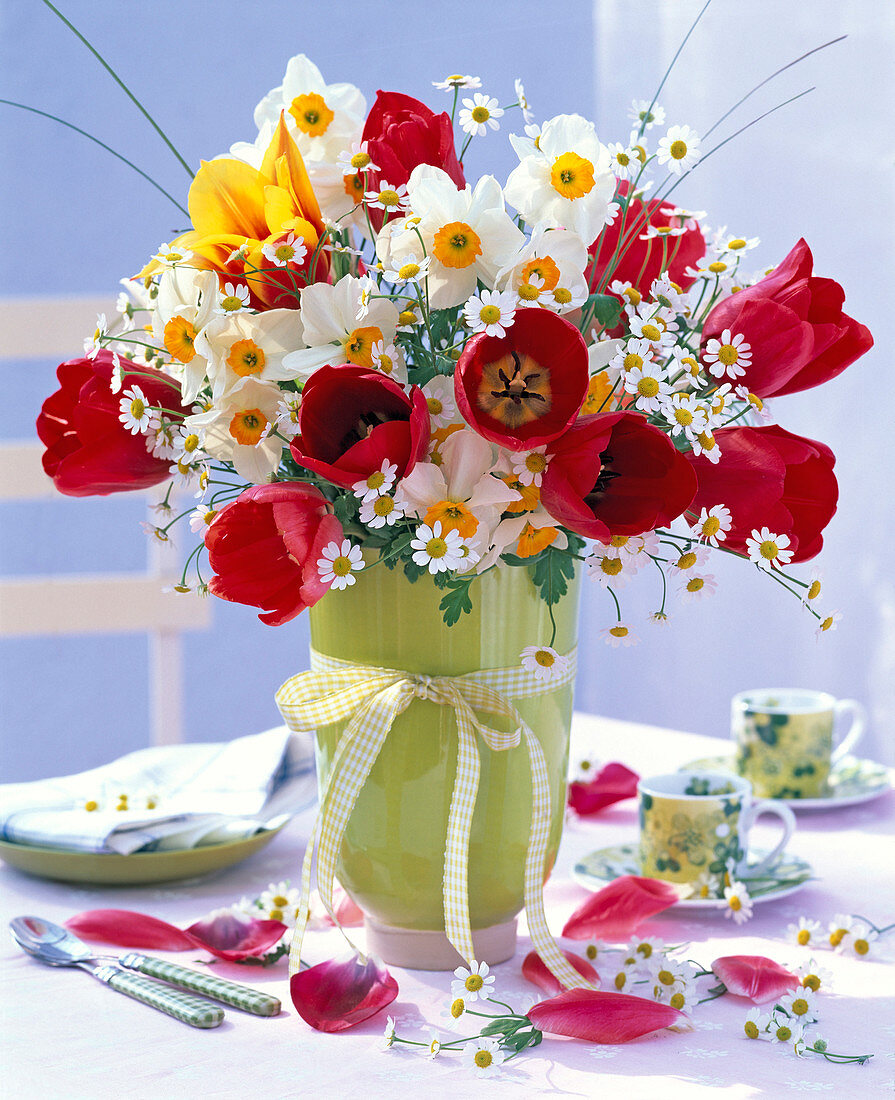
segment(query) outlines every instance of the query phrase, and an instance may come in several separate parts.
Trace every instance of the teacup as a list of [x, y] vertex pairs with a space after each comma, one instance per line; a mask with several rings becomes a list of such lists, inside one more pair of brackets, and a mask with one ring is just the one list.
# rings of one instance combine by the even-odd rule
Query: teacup
[[[854, 748], [864, 732], [865, 712], [861, 704], [852, 699], [837, 700], [830, 694], [817, 691], [787, 688], [783, 689], [758, 689], [740, 693], [732, 699], [731, 731], [736, 744], [736, 772], [751, 782], [756, 795], [760, 797], [793, 799], [823, 797], [827, 792], [831, 766]], [[851, 714], [851, 722], [847, 730], [843, 729], [843, 716]]]
[[[730, 773], [701, 772], [677, 773], [640, 780], [638, 786], [640, 809], [640, 860], [642, 873], [646, 876], [674, 882], [707, 885], [711, 876], [723, 876], [728, 869], [735, 876], [748, 871], [750, 875], [759, 874], [773, 864], [784, 849], [795, 828], [795, 816], [785, 804], [772, 801], [753, 802], [751, 785], [744, 779]], [[757, 861], [749, 859], [749, 829], [760, 814], [774, 814], [782, 820], [783, 834], [773, 851]]]

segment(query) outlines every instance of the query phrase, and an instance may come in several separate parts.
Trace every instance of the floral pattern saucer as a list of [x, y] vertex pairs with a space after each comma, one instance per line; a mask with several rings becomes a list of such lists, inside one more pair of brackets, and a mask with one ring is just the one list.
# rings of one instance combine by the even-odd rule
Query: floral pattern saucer
[[[892, 787], [892, 771], [885, 766], [870, 760], [848, 755], [833, 764], [827, 784], [827, 791], [822, 797], [806, 798], [784, 798], [778, 799], [795, 810], [821, 810], [836, 809], [869, 801], [882, 795]], [[714, 770], [736, 774], [734, 751], [727, 754], [690, 761], [681, 767], [680, 771]]]
[[[638, 843], [629, 843], [604, 848], [590, 853], [574, 865], [573, 872], [574, 879], [589, 890], [598, 890], [621, 875], [641, 875]], [[806, 860], [785, 852], [777, 862], [760, 876], [752, 877], [747, 872], [737, 876], [746, 887], [753, 902], [759, 902], [780, 899], [793, 893], [813, 877], [813, 869]], [[678, 901], [674, 907], [700, 910], [725, 908], [727, 904], [724, 898], [710, 898], [690, 897]], [[749, 857], [756, 863], [768, 853], [757, 848]]]

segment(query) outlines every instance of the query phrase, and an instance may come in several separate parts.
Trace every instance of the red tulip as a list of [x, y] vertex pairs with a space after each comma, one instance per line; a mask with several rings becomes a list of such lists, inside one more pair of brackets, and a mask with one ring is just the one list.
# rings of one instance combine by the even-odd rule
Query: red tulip
[[737, 381], [762, 398], [798, 392], [818, 385], [836, 376], [873, 346], [873, 339], [867, 328], [842, 312], [845, 292], [835, 280], [812, 276], [813, 257], [804, 239], [800, 239], [788, 255], [770, 274], [753, 286], [739, 291], [717, 304], [706, 319], [702, 336], [703, 350], [709, 339], [719, 339], [726, 329], [734, 336], [742, 334], [751, 346], [751, 361]]
[[836, 458], [826, 445], [791, 433], [775, 425], [763, 427], [736, 427], [720, 429], [714, 435], [722, 456], [714, 465], [704, 456], [687, 455], [699, 481], [691, 506], [694, 513], [721, 503], [730, 509], [732, 525], [724, 546], [745, 555], [747, 538], [753, 529], [767, 526], [774, 534], [786, 534], [790, 539], [794, 562], [805, 561], [819, 553], [823, 544], [822, 532], [836, 511], [838, 486], [833, 470]]
[[639, 775], [620, 763], [612, 762], [605, 765], [590, 782], [572, 782], [569, 786], [568, 803], [580, 816], [590, 816], [617, 802], [636, 796]]
[[465, 420], [482, 436], [511, 450], [527, 450], [552, 441], [566, 431], [576, 418], [586, 395], [589, 381], [587, 348], [579, 331], [564, 318], [547, 310], [525, 309], [517, 311], [515, 321], [502, 338], [478, 334], [468, 341], [457, 364], [454, 377], [457, 406]]
[[[705, 240], [697, 224], [679, 236], [642, 239], [649, 225], [660, 227], [680, 225], [680, 218], [671, 215], [673, 205], [657, 198], [645, 202], [632, 198], [623, 227], [621, 216], [617, 217], [612, 225], [606, 227], [589, 249], [590, 255], [597, 259], [590, 278], [591, 290], [597, 289], [611, 265], [611, 272], [606, 282], [617, 280], [630, 283], [644, 296], [649, 294], [653, 282], [666, 267], [669, 278], [684, 290], [692, 285], [694, 278], [685, 274], [687, 268], [695, 265], [705, 252]], [[629, 183], [620, 182], [617, 193], [623, 197], [628, 193]], [[622, 249], [613, 262], [621, 237]]]
[[669, 523], [689, 506], [696, 489], [696, 480], [686, 459], [663, 432], [647, 423], [643, 415], [626, 411], [583, 416], [547, 450], [550, 460], [542, 482], [541, 501], [548, 512], [563, 525], [584, 536], [608, 542], [612, 535], [636, 535]]
[[171, 951], [204, 950], [216, 957], [228, 961], [239, 961], [248, 957], [263, 955], [282, 938], [287, 926], [279, 921], [258, 920], [224, 910], [192, 925], [184, 930], [152, 916], [128, 910], [112, 909], [99, 909], [82, 912], [65, 922], [67, 928], [85, 940], [135, 948]]
[[309, 1025], [317, 1030], [330, 1033], [346, 1030], [373, 1016], [393, 1001], [398, 993], [398, 985], [394, 978], [371, 957], [363, 961], [358, 955], [344, 962], [327, 961], [292, 975], [290, 986], [292, 1000], [299, 1014]]
[[631, 875], [625, 875], [615, 879], [585, 901], [567, 921], [562, 931], [562, 937], [578, 940], [600, 938], [618, 942], [628, 939], [644, 921], [679, 901], [680, 889], [673, 884], [654, 879]]
[[408, 396], [400, 384], [378, 371], [348, 364], [324, 366], [315, 371], [304, 388], [299, 416], [300, 435], [293, 440], [291, 451], [296, 462], [344, 488], [348, 488], [380, 469], [385, 460], [397, 465], [396, 480], [403, 478], [426, 453], [429, 436], [429, 414], [425, 396], [415, 385]]
[[[428, 164], [443, 169], [460, 189], [465, 186], [465, 178], [455, 150], [453, 128], [449, 115], [444, 112], [437, 115], [418, 99], [396, 92], [384, 92], [380, 90], [365, 123], [362, 139], [367, 142], [368, 151], [379, 171], [368, 175], [367, 190], [377, 189], [383, 181], [395, 186], [406, 184], [414, 168], [421, 164]], [[381, 211], [371, 210], [370, 215], [377, 230], [385, 219]]]
[[785, 993], [799, 986], [799, 980], [797, 976], [772, 960], [761, 956], [730, 956], [717, 959], [711, 964], [711, 969], [724, 985], [729, 993], [747, 998], [757, 1004], [778, 1000]]
[[151, 405], [170, 410], [177, 416], [183, 413], [178, 385], [173, 379], [149, 367], [136, 368], [126, 360], [121, 360], [124, 382], [121, 393], [112, 393], [111, 380], [114, 363], [111, 351], [100, 350], [94, 359], [74, 359], [61, 364], [56, 372], [61, 387], [44, 401], [36, 426], [38, 435], [47, 448], [43, 456], [44, 469], [60, 492], [73, 496], [105, 495], [117, 492], [146, 489], [169, 478], [170, 461], [154, 457], [147, 448], [147, 436], [130, 433], [119, 420], [122, 393], [133, 385], [138, 385]]
[[217, 574], [209, 583], [209, 591], [220, 598], [266, 609], [258, 618], [270, 625], [281, 625], [318, 601], [329, 588], [319, 578], [317, 563], [326, 544], [343, 539], [342, 525], [328, 510], [328, 502], [316, 488], [301, 483], [278, 483], [255, 486], [245, 491], [216, 516], [205, 535], [211, 569]]
[[583, 989], [574, 989], [532, 1006], [527, 1015], [535, 1027], [549, 1034], [569, 1036], [600, 1044], [620, 1044], [668, 1028], [680, 1027], [688, 1023], [687, 1018], [682, 1012], [666, 1004], [627, 994]]
[[[537, 952], [531, 950], [522, 963], [522, 973], [524, 977], [550, 996], [560, 993], [564, 987], [551, 971], [547, 967]], [[585, 979], [585, 983], [599, 985], [599, 976], [596, 971], [586, 959], [571, 952], [563, 951], [564, 956], [576, 971]]]

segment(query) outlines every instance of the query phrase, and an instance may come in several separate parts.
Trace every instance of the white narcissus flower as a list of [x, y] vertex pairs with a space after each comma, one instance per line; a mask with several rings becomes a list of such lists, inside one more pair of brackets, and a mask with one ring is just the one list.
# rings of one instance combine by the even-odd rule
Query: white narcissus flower
[[499, 182], [491, 175], [481, 177], [474, 188], [459, 189], [443, 170], [429, 165], [419, 165], [411, 174], [407, 188], [414, 216], [387, 223], [376, 239], [377, 254], [384, 267], [397, 271], [410, 257], [419, 256], [421, 238], [429, 259], [428, 292], [430, 308], [441, 309], [462, 304], [474, 294], [480, 279], [489, 289], [494, 287], [497, 273], [521, 247], [524, 237], [507, 212]]
[[[362, 280], [346, 275], [333, 286], [325, 283], [311, 284], [302, 290], [300, 313], [305, 348], [295, 350], [284, 356], [283, 364], [292, 376], [305, 381], [323, 364], [351, 363], [373, 369], [373, 346], [380, 341], [386, 346], [393, 344], [398, 322], [398, 310], [391, 301], [381, 298], [363, 299], [365, 285]], [[357, 315], [362, 308], [366, 310], [362, 322], [358, 322]]]
[[610, 218], [610, 206], [616, 189], [616, 179], [612, 171], [608, 149], [599, 142], [593, 124], [579, 115], [558, 115], [543, 125], [535, 152], [529, 154], [529, 143], [512, 136], [511, 141], [520, 156], [520, 164], [511, 172], [504, 190], [507, 200], [531, 225], [541, 222], [550, 227], [564, 227], [575, 232], [587, 243], [594, 241]]
[[542, 306], [562, 312], [572, 308], [572, 303], [587, 295], [587, 286], [583, 274], [588, 262], [587, 248], [578, 234], [564, 229], [551, 229], [539, 224], [532, 232], [532, 236], [498, 273], [496, 283], [497, 289], [514, 292], [519, 306]]
[[262, 484], [276, 471], [281, 458], [283, 442], [271, 432], [278, 415], [278, 409], [282, 394], [276, 382], [259, 381], [251, 377], [246, 377], [220, 397], [208, 411], [184, 418], [184, 427], [202, 437], [204, 450], [214, 458], [232, 462], [240, 476], [254, 484]]
[[284, 365], [284, 358], [302, 343], [302, 325], [298, 310], [274, 309], [257, 314], [243, 313], [214, 318], [196, 337], [197, 352], [205, 358], [214, 401], [246, 377], [264, 381], [283, 381], [296, 378], [296, 373]]
[[197, 338], [207, 324], [214, 318], [218, 292], [218, 280], [215, 272], [198, 270], [188, 267], [178, 266], [164, 269], [158, 283], [158, 293], [152, 315], [153, 337], [159, 346], [165, 347], [180, 375], [183, 401], [189, 403], [195, 399], [206, 380], [208, 362], [206, 356], [195, 346]]

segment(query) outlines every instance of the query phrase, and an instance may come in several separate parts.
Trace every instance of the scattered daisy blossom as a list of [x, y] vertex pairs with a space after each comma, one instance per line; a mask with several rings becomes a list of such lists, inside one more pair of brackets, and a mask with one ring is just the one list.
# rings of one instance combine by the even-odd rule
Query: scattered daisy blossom
[[341, 590], [353, 585], [357, 582], [352, 572], [361, 571], [364, 567], [361, 547], [351, 544], [350, 540], [345, 539], [340, 543], [332, 542], [323, 548], [321, 557], [317, 563], [319, 576], [322, 582], [337, 590]]
[[807, 946], [817, 941], [818, 936], [822, 929], [820, 922], [816, 920], [802, 916], [797, 923], [792, 923], [788, 925], [786, 930], [789, 937], [796, 943], [802, 946]]
[[506, 1056], [501, 1049], [498, 1041], [492, 1037], [480, 1035], [467, 1044], [464, 1048], [464, 1057], [469, 1064], [476, 1073], [486, 1075], [493, 1073], [503, 1062]]
[[746, 922], [753, 914], [753, 902], [744, 884], [733, 879], [730, 884], [724, 888], [724, 899], [727, 904], [723, 916], [733, 919], [735, 923], [740, 924]]
[[569, 664], [569, 658], [561, 655], [550, 646], [536, 646], [532, 645], [524, 648], [520, 654], [522, 666], [539, 680], [545, 682], [561, 678], [567, 671]]
[[500, 129], [498, 119], [502, 117], [504, 112], [499, 106], [498, 99], [476, 92], [472, 98], [466, 98], [462, 101], [464, 106], [459, 113], [459, 122], [462, 130], [473, 136], [484, 136], [489, 129], [494, 130]]
[[790, 538], [784, 534], [774, 534], [766, 527], [759, 529], [753, 529], [750, 536], [745, 540], [749, 559], [764, 569], [769, 570], [775, 566], [788, 564], [793, 556], [794, 551], [787, 549], [790, 545]]
[[677, 175], [693, 167], [700, 158], [700, 140], [698, 134], [687, 126], [674, 126], [669, 128], [664, 137], [660, 139], [657, 149], [657, 160], [660, 165], [667, 165], [669, 171]]
[[462, 997], [467, 1005], [475, 1001], [479, 998], [487, 999], [494, 991], [495, 976], [490, 973], [490, 969], [487, 963], [473, 963], [470, 968], [458, 967], [454, 972], [454, 979], [451, 985], [451, 994], [453, 998]]
[[614, 626], [600, 630], [600, 632], [605, 642], [614, 648], [621, 646], [627, 647], [637, 643], [638, 638], [629, 625], [618, 621]]

